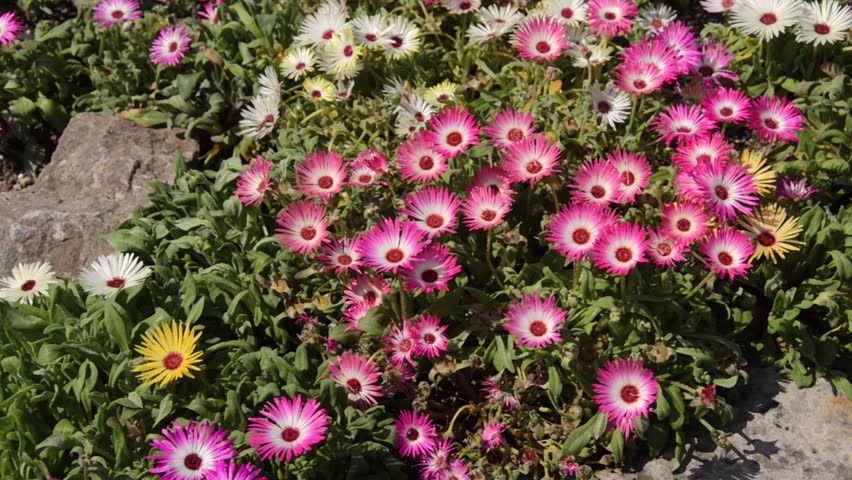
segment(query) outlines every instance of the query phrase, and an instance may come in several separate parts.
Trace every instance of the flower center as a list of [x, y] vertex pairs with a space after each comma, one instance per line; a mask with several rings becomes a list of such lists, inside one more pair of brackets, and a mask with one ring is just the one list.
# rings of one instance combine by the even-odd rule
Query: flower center
[[442, 216], [438, 214], [430, 214], [426, 219], [426, 223], [429, 228], [435, 229], [439, 228], [444, 225], [444, 220]]
[[114, 277], [116, 278], [109, 279], [106, 283], [107, 286], [111, 288], [120, 288], [125, 285], [126, 281], [125, 279], [118, 277]]
[[534, 336], [539, 337], [544, 336], [547, 332], [547, 326], [544, 322], [540, 320], [536, 320], [531, 323], [529, 327], [530, 331]]
[[422, 341], [424, 343], [428, 345], [431, 345], [435, 343], [436, 339], [435, 335], [431, 333], [428, 333], [423, 336]]
[[719, 115], [722, 117], [730, 117], [734, 113], [732, 108], [730, 107], [724, 106], [726, 107], [722, 107], [719, 111]]
[[334, 30], [330, 29], [329, 29], [322, 34], [322, 39], [326, 40], [330, 40], [333, 36], [334, 34]]
[[626, 385], [621, 388], [620, 395], [621, 399], [626, 403], [632, 403], [636, 402], [639, 398], [639, 391], [637, 387], [633, 385]]
[[714, 73], [714, 69], [711, 66], [707, 65], [702, 65], [698, 70], [698, 71], [702, 76], [709, 77]]
[[777, 17], [774, 13], [764, 13], [760, 18], [760, 22], [768, 26], [773, 24], [777, 22], [778, 18]]
[[410, 338], [406, 338], [400, 342], [398, 347], [400, 352], [405, 353], [406, 353], [412, 350], [413, 346], [413, 342]]
[[112, 18], [116, 19], [120, 19], [124, 16], [124, 12], [121, 10], [114, 10], [111, 14]]
[[539, 41], [536, 45], [536, 49], [539, 53], [544, 54], [548, 53], [551, 49], [551, 47], [549, 43], [545, 41]]
[[660, 255], [664, 257], [665, 257], [669, 256], [672, 252], [672, 248], [670, 244], [665, 242], [662, 242], [657, 245], [657, 250]]
[[329, 176], [323, 176], [318, 179], [317, 185], [322, 189], [329, 189], [333, 186], [334, 182], [333, 178]]
[[435, 270], [431, 269], [426, 269], [421, 274], [421, 279], [426, 283], [433, 283], [437, 281], [439, 277], [439, 275]]
[[536, 160], [533, 160], [526, 164], [526, 171], [531, 174], [536, 174], [540, 172], [542, 170], [543, 166], [541, 163]]
[[583, 245], [589, 242], [591, 235], [589, 231], [583, 228], [580, 228], [575, 230], [572, 234], [572, 239], [575, 243], [579, 245]]
[[372, 176], [365, 174], [362, 175], [358, 177], [358, 181], [363, 184], [368, 184], [372, 182]]
[[517, 142], [523, 139], [524, 135], [523, 131], [517, 128], [511, 128], [507, 134], [507, 138], [512, 142]]
[[343, 50], [343, 55], [348, 58], [352, 56], [354, 52], [353, 47], [350, 45], [346, 45]]
[[171, 42], [169, 45], [169, 52], [175, 52], [178, 48], [178, 44], [175, 42]]
[[393, 36], [392, 38], [391, 36], [391, 46], [394, 48], [401, 48], [403, 45], [403, 41], [401, 37], [397, 36]]
[[489, 222], [495, 219], [497, 215], [496, 211], [489, 209], [485, 209], [480, 215], [482, 219], [488, 222]]
[[728, 9], [732, 8], [734, 6], [735, 2], [735, 0], [722, 0], [722, 4], [723, 8]]
[[614, 12], [609, 11], [604, 13], [604, 19], [608, 21], [612, 21], [616, 20], [617, 16]]
[[591, 195], [595, 198], [599, 199], [603, 198], [606, 194], [606, 192], [605, 188], [599, 185], [594, 185], [590, 190]]
[[270, 123], [274, 123], [275, 119], [275, 118], [273, 114], [268, 114], [264, 117], [263, 122], [267, 124]]
[[189, 470], [196, 471], [200, 469], [202, 465], [203, 461], [199, 455], [195, 453], [191, 453], [185, 457], [184, 462], [184, 466]]
[[719, 200], [727, 200], [729, 196], [729, 192], [728, 191], [725, 187], [721, 185], [717, 185], [714, 189], [714, 192], [716, 196]]
[[425, 118], [423, 113], [421, 112], [417, 112], [414, 116], [415, 119], [419, 122], [424, 122]]
[[374, 42], [379, 39], [377, 35], [372, 33], [369, 33], [365, 35], [365, 39], [370, 42]]
[[684, 218], [677, 220], [676, 225], [677, 229], [682, 232], [688, 232], [691, 228], [691, 224], [690, 220]]
[[814, 25], [814, 31], [818, 34], [822, 35], [826, 35], [830, 33], [831, 31], [830, 26], [826, 24], [822, 23], [818, 23]]
[[184, 358], [182, 354], [175, 352], [173, 352], [166, 355], [162, 361], [164, 368], [168, 370], [175, 370], [179, 368], [183, 363]]
[[719, 263], [725, 266], [730, 266], [733, 262], [733, 258], [729, 253], [722, 251], [724, 252], [719, 252], [717, 256]]
[[763, 124], [764, 122], [765, 127], [771, 130], [776, 130], [779, 126], [778, 122], [775, 119], [771, 118], [765, 118]]
[[283, 429], [281, 433], [281, 437], [284, 441], [289, 443], [293, 442], [299, 438], [300, 434], [299, 430], [293, 427], [288, 427]]
[[632, 172], [628, 171], [624, 171], [621, 175], [622, 184], [626, 186], [631, 186], [635, 181], [635, 176]]
[[611, 106], [608, 102], [604, 101], [600, 101], [597, 105], [598, 111], [603, 114], [609, 113], [611, 110]]
[[398, 263], [404, 258], [404, 253], [401, 249], [397, 248], [393, 248], [386, 253], [386, 258], [388, 262], [394, 263]]
[[372, 291], [367, 291], [363, 296], [365, 302], [369, 304], [373, 304], [377, 301], [377, 297], [376, 293]]
[[656, 18], [651, 21], [651, 26], [652, 26], [654, 30], [658, 30], [662, 28], [663, 24], [661, 20]]
[[417, 440], [420, 436], [419, 431], [415, 428], [411, 427], [413, 428], [409, 428], [406, 432], [406, 439], [411, 442], [413, 442]]
[[635, 89], [639, 90], [643, 90], [647, 88], [647, 84], [644, 80], [638, 79], [633, 81], [633, 85]]
[[686, 125], [677, 127], [676, 131], [679, 133], [690, 133], [692, 132], [692, 128], [689, 126], [684, 126]]
[[431, 157], [427, 155], [426, 156], [422, 156], [419, 160], [418, 164], [421, 169], [423, 170], [427, 170], [427, 171], [432, 169], [434, 165], [434, 161], [432, 157]]
[[573, 18], [574, 14], [573, 10], [569, 8], [563, 8], [560, 13], [563, 18], [567, 20], [569, 20]]
[[633, 258], [633, 254], [632, 250], [626, 247], [620, 247], [615, 251], [615, 256], [617, 260], [624, 263], [629, 262]]
[[25, 292], [32, 290], [36, 285], [36, 281], [34, 280], [27, 280], [21, 285], [20, 289]]
[[341, 265], [346, 266], [351, 264], [352, 262], [352, 257], [346, 254], [342, 254], [338, 256], [338, 263]]
[[303, 70], [306, 66], [307, 65], [303, 62], [296, 63], [295, 70]]
[[358, 379], [352, 378], [346, 381], [346, 386], [350, 393], [357, 394], [362, 391], [362, 384]]
[[471, 8], [471, 3], [469, 2], [464, 1], [459, 4], [460, 11], [461, 10], [467, 10]]
[[701, 154], [697, 156], [696, 163], [699, 164], [704, 163], [708, 163], [712, 160], [711, 159], [710, 155], [706, 154]]
[[322, 96], [322, 91], [318, 90], [313, 90], [311, 94], [312, 97], [315, 98], [321, 98]]
[[457, 132], [452, 132], [447, 135], [446, 140], [447, 144], [453, 147], [459, 146], [463, 142], [463, 137], [461, 133]]
[[767, 231], [764, 231], [758, 234], [757, 239], [760, 244], [765, 247], [769, 247], [773, 246], [776, 242], [775, 236], [771, 233]]

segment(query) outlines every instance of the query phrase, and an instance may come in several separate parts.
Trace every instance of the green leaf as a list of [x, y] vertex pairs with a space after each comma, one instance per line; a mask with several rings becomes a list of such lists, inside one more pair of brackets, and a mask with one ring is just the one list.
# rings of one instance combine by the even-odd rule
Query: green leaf
[[124, 309], [118, 305], [111, 299], [104, 304], [104, 321], [107, 332], [112, 340], [116, 342], [123, 351], [129, 351], [129, 342], [126, 324], [124, 317]]
[[200, 297], [196, 303], [192, 307], [190, 311], [188, 312], [186, 320], [188, 324], [192, 324], [196, 322], [201, 316], [203, 312], [205, 300], [204, 297]]
[[152, 427], [156, 427], [163, 420], [171, 414], [173, 410], [173, 406], [172, 395], [168, 393], [161, 401]]
[[297, 370], [301, 371], [305, 371], [310, 367], [309, 360], [306, 345], [303, 343], [298, 346], [296, 350], [295, 355], [294, 365]]
[[678, 431], [683, 425], [685, 420], [686, 408], [681, 390], [676, 385], [668, 385], [663, 389], [663, 393], [671, 404], [673, 408], [671, 418], [669, 422], [673, 430]]
[[568, 455], [576, 455], [593, 439], [599, 438], [606, 430], [608, 420], [606, 416], [603, 412], [599, 412], [584, 424], [578, 427], [573, 431], [569, 435], [562, 447], [560, 454], [560, 458]]
[[620, 429], [621, 428], [616, 427], [613, 432], [612, 438], [608, 447], [608, 450], [612, 452], [615, 463], [621, 463], [623, 459], [624, 451], [624, 437]]
[[563, 387], [559, 370], [554, 366], [550, 366], [548, 369], [548, 395], [555, 408], [559, 408], [561, 404], [560, 397]]

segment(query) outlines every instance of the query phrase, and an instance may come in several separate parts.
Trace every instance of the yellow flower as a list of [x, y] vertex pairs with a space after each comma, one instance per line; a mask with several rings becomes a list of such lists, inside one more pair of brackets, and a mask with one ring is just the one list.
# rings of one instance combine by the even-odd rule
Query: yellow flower
[[318, 78], [306, 79], [303, 83], [304, 92], [307, 97], [315, 101], [332, 101], [334, 97], [334, 85], [329, 81], [320, 77], [316, 77]]
[[446, 102], [450, 101], [454, 99], [458, 88], [458, 84], [446, 80], [438, 84], [429, 88], [424, 92], [423, 97], [424, 100], [435, 106], [439, 106]]
[[747, 217], [739, 220], [740, 225], [744, 228], [749, 236], [754, 240], [756, 248], [753, 258], [759, 259], [765, 257], [776, 263], [776, 253], [782, 260], [786, 252], [798, 251], [803, 242], [794, 239], [803, 231], [796, 217], [787, 218], [787, 212], [775, 204], [770, 204], [760, 209], [756, 209], [751, 217]]
[[194, 378], [190, 370], [201, 370], [197, 365], [203, 352], [195, 350], [197, 340], [202, 336], [200, 332], [195, 333], [189, 325], [182, 325], [172, 320], [171, 325], [161, 324], [144, 334], [142, 345], [134, 349], [142, 356], [146, 363], [133, 367], [133, 371], [138, 373], [138, 378], [147, 386], [159, 384], [160, 388], [171, 382], [184, 376]]
[[741, 164], [754, 176], [754, 184], [758, 195], [762, 196], [774, 190], [776, 181], [776, 173], [767, 163], [766, 159], [761, 152], [746, 149], [742, 152], [741, 159]]

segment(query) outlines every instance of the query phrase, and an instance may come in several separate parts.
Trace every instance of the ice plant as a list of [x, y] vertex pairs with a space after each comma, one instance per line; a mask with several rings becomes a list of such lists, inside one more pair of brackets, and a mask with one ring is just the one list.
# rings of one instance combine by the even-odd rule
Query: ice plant
[[460, 106], [443, 109], [429, 121], [427, 130], [424, 139], [433, 143], [437, 151], [443, 154], [448, 158], [454, 158], [458, 155], [465, 152], [469, 147], [479, 144], [478, 136], [480, 129], [474, 118], [467, 109]]
[[734, 218], [741, 214], [749, 215], [752, 207], [758, 203], [759, 199], [756, 195], [756, 190], [753, 176], [743, 166], [736, 164], [730, 164], [723, 166], [716, 164], [700, 166], [695, 175], [696, 184], [704, 199], [709, 210], [720, 217], [723, 221]]
[[239, 122], [239, 131], [240, 135], [256, 140], [263, 138], [270, 134], [274, 128], [279, 116], [279, 103], [276, 99], [259, 95], [251, 98], [251, 104], [245, 107], [241, 112], [241, 118]]
[[423, 231], [430, 239], [445, 232], [450, 233], [455, 233], [454, 227], [457, 223], [457, 215], [460, 204], [459, 198], [444, 187], [429, 186], [411, 193], [405, 199], [405, 206], [400, 213], [406, 215], [415, 222], [419, 229]]
[[249, 418], [248, 435], [249, 444], [254, 447], [262, 460], [273, 458], [280, 462], [285, 460], [289, 462], [306, 452], [311, 450], [314, 445], [324, 440], [330, 419], [318, 402], [313, 399], [304, 400], [301, 395], [297, 395], [291, 400], [286, 397], [277, 397], [266, 403], [260, 411], [261, 417]]
[[137, 0], [103, 0], [94, 7], [93, 14], [93, 18], [99, 22], [101, 27], [107, 27], [129, 21], [137, 20], [141, 18], [141, 13]]
[[441, 325], [441, 320], [438, 316], [431, 314], [426, 314], [419, 318], [414, 328], [416, 342], [414, 354], [428, 358], [436, 358], [447, 350], [447, 338], [444, 333], [448, 325]]
[[798, 141], [796, 133], [803, 129], [802, 125], [804, 118], [798, 109], [784, 98], [774, 97], [760, 97], [752, 102], [749, 120], [749, 127], [757, 132], [762, 139], [766, 139], [770, 142], [781, 141], [787, 143], [793, 141]]
[[395, 423], [397, 446], [402, 457], [417, 458], [421, 457], [435, 449], [437, 436], [435, 428], [430, 417], [426, 414], [421, 414], [413, 410], [403, 410]]
[[55, 275], [50, 264], [46, 262], [38, 262], [34, 263], [22, 263], [15, 266], [12, 271], [11, 276], [0, 279], [0, 296], [5, 302], [31, 304], [36, 297], [48, 294], [49, 285], [57, 282]]
[[271, 190], [272, 184], [269, 174], [272, 164], [259, 155], [252, 162], [252, 163], [244, 168], [244, 171], [237, 180], [235, 194], [240, 200], [240, 202], [247, 206], [258, 206], [262, 204], [266, 192]]
[[650, 32], [655, 33], [659, 33], [668, 25], [676, 19], [677, 15], [670, 7], [664, 4], [651, 4], [643, 7], [640, 11], [638, 22], [641, 27]]
[[736, 4], [737, 0], [701, 0], [700, 3], [703, 9], [708, 12], [713, 13], [723, 13], [731, 10]]
[[744, 149], [741, 155], [740, 162], [747, 170], [751, 174], [756, 195], [763, 196], [775, 190], [776, 179], [777, 175], [774, 169], [768, 164], [767, 159], [761, 152], [748, 149]]
[[601, 232], [614, 223], [614, 214], [593, 204], [579, 203], [564, 207], [556, 214], [550, 218], [546, 227], [546, 239], [553, 244], [555, 250], [565, 255], [568, 260], [578, 260], [590, 252]]
[[605, 363], [603, 368], [599, 369], [597, 381], [593, 386], [594, 400], [600, 411], [606, 414], [610, 423], [618, 427], [626, 438], [630, 437], [637, 419], [641, 417], [647, 417], [651, 406], [655, 402], [659, 387], [657, 382], [652, 372], [644, 368], [642, 360], [620, 358]]
[[512, 41], [512, 45], [523, 59], [543, 62], [556, 60], [568, 46], [565, 38], [566, 34], [565, 26], [559, 21], [547, 15], [534, 15], [526, 20], [515, 30]]
[[502, 434], [505, 428], [503, 424], [499, 422], [491, 422], [484, 426], [481, 435], [483, 444], [488, 452], [489, 451], [493, 450], [503, 443]]
[[288, 50], [287, 54], [285, 55], [280, 64], [281, 73], [286, 77], [296, 80], [313, 71], [316, 61], [316, 56], [313, 50], [305, 47], [296, 47]]
[[601, 233], [593, 247], [591, 254], [592, 261], [596, 267], [603, 269], [614, 275], [627, 275], [638, 263], [647, 261], [645, 255], [648, 245], [645, 231], [639, 225], [620, 222], [617, 222]]
[[779, 196], [799, 201], [805, 200], [818, 191], [814, 186], [808, 184], [806, 179], [802, 177], [795, 179], [787, 176], [783, 176], [780, 178], [781, 186], [778, 191]]
[[693, 72], [699, 75], [706, 81], [717, 83], [722, 79], [729, 80], [738, 80], [737, 74], [732, 71], [725, 68], [734, 58], [725, 45], [721, 43], [710, 42], [701, 46], [701, 53], [699, 61], [692, 69]]
[[253, 465], [249, 464], [240, 464], [233, 460], [218, 464], [214, 471], [206, 473], [204, 480], [266, 480], [262, 473], [262, 471]]
[[338, 32], [325, 44], [322, 57], [321, 68], [327, 73], [338, 79], [345, 78], [350, 78], [356, 75], [362, 67], [360, 59], [363, 54], [364, 49], [355, 43], [355, 40], [351, 29], [347, 29]]
[[678, 202], [665, 205], [662, 211], [661, 231], [666, 235], [673, 238], [683, 244], [687, 245], [701, 238], [707, 229], [709, 220], [702, 206], [696, 203], [688, 202]]
[[351, 271], [360, 272], [360, 267], [364, 264], [361, 260], [361, 256], [357, 249], [359, 237], [344, 237], [341, 239], [331, 238], [329, 243], [324, 246], [320, 254], [317, 259], [325, 263], [328, 269], [338, 274], [342, 274]]
[[345, 171], [342, 158], [338, 153], [334, 152], [315, 151], [308, 154], [295, 167], [297, 182], [296, 188], [302, 193], [317, 196], [325, 200], [342, 189], [345, 177]]
[[820, 0], [812, 2], [803, 3], [798, 19], [797, 41], [819, 45], [835, 43], [846, 38], [847, 32], [852, 26], [852, 8], [846, 3], [842, 4], [835, 0]]
[[479, 9], [482, 0], [440, 0], [441, 5], [448, 10], [452, 14], [464, 14]]
[[547, 14], [563, 23], [567, 26], [577, 26], [585, 21], [588, 8], [584, 0], [548, 0], [546, 3], [546, 10]]
[[403, 180], [412, 183], [420, 183], [435, 180], [448, 169], [446, 154], [437, 147], [431, 135], [423, 131], [399, 145], [397, 152], [397, 160], [400, 166], [400, 172]]
[[446, 246], [435, 244], [429, 244], [408, 265], [400, 269], [400, 273], [404, 281], [403, 286], [406, 291], [431, 293], [437, 290], [442, 291], [449, 291], [448, 283], [462, 270], [457, 264], [456, 257], [450, 254], [450, 250]]
[[351, 22], [355, 39], [360, 45], [368, 49], [374, 49], [381, 48], [384, 43], [387, 42], [386, 34], [387, 26], [386, 17], [380, 14], [375, 15], [362, 15], [353, 19]]
[[334, 98], [335, 85], [327, 79], [320, 77], [311, 78], [305, 79], [302, 84], [304, 95], [311, 100], [317, 102], [331, 102]]
[[752, 238], [755, 246], [754, 259], [769, 258], [774, 264], [777, 260], [776, 256], [784, 260], [786, 253], [799, 250], [804, 243], [796, 239], [802, 231], [797, 217], [787, 217], [787, 211], [775, 204], [769, 204], [754, 211], [752, 216], [741, 218], [738, 223], [745, 229], [748, 236]]
[[513, 203], [513, 199], [507, 195], [496, 192], [491, 188], [487, 187], [477, 187], [470, 190], [468, 196], [463, 202], [461, 207], [465, 225], [471, 230], [489, 230], [494, 228], [503, 222], [506, 215], [510, 210]]
[[682, 169], [693, 170], [700, 166], [711, 164], [716, 164], [723, 165], [727, 164], [732, 147], [725, 139], [724, 135], [718, 133], [714, 133], [708, 137], [692, 139], [678, 145], [672, 157], [672, 163]]
[[590, 30], [596, 35], [602, 37], [613, 37], [627, 33], [632, 29], [633, 23], [633, 19], [638, 13], [638, 9], [634, 3], [630, 0], [592, 0], [588, 5], [587, 20]]
[[682, 262], [686, 260], [683, 254], [686, 244], [678, 241], [666, 233], [655, 230], [649, 231], [649, 242], [647, 251], [648, 255], [657, 266], [672, 267], [678, 262]]
[[447, 474], [447, 470], [450, 466], [451, 456], [454, 449], [449, 438], [444, 437], [437, 441], [434, 449], [427, 453], [421, 456], [421, 460], [417, 463], [420, 468], [420, 473], [419, 478], [422, 480], [442, 480], [446, 478]]
[[747, 35], [757, 35], [761, 41], [767, 41], [781, 35], [787, 27], [794, 25], [799, 17], [799, 10], [802, 3], [798, 0], [738, 0], [732, 10], [731, 25]]
[[202, 9], [197, 12], [197, 15], [201, 18], [203, 22], [208, 23], [212, 25], [220, 25], [220, 20], [218, 17], [218, 6], [211, 2], [203, 5]]
[[393, 365], [400, 366], [406, 363], [413, 364], [414, 362], [413, 357], [415, 353], [416, 345], [416, 331], [413, 325], [406, 320], [403, 320], [402, 329], [395, 325], [390, 326], [389, 337], [382, 337], [386, 344], [387, 351], [390, 352], [390, 360]]
[[425, 234], [418, 228], [415, 222], [407, 220], [402, 221], [395, 219], [384, 219], [364, 234], [357, 248], [367, 265], [382, 272], [388, 271], [396, 273], [399, 268], [408, 266], [414, 258], [418, 255], [425, 245], [423, 242]]
[[658, 37], [654, 37], [649, 41], [643, 38], [640, 42], [631, 44], [622, 51], [621, 57], [624, 64], [629, 65], [649, 65], [656, 67], [665, 84], [677, 78], [679, 71], [679, 58], [677, 52], [671, 48]]
[[298, 31], [298, 35], [294, 36], [294, 43], [299, 46], [308, 45], [320, 48], [324, 46], [334, 38], [335, 34], [342, 32], [348, 28], [347, 13], [344, 5], [335, 1], [326, 1], [314, 12], [303, 19]]
[[575, 202], [590, 203], [601, 207], [605, 207], [612, 203], [619, 201], [621, 194], [621, 180], [619, 171], [605, 159], [597, 159], [583, 163], [571, 178], [572, 182], [568, 185], [572, 188], [571, 196]]
[[204, 421], [198, 423], [191, 421], [184, 427], [175, 421], [171, 428], [163, 429], [161, 433], [166, 438], [153, 440], [150, 444], [160, 452], [147, 458], [154, 460], [154, 468], [150, 469], [150, 474], [159, 475], [162, 480], [208, 480], [224, 462], [234, 459], [236, 454], [231, 441], [227, 439], [228, 431], [216, 428], [215, 424]]
[[639, 96], [649, 94], [660, 89], [667, 78], [666, 72], [654, 65], [639, 63], [625, 63], [620, 65], [615, 69], [614, 76], [617, 88], [627, 93]]
[[651, 167], [643, 153], [638, 153], [628, 152], [625, 150], [619, 149], [607, 154], [606, 159], [609, 164], [614, 167], [618, 174], [619, 182], [619, 203], [632, 203], [635, 199], [649, 183], [649, 179], [651, 175]]
[[157, 65], [164, 65], [172, 67], [178, 64], [182, 59], [192, 40], [185, 25], [179, 25], [175, 27], [171, 26], [162, 29], [153, 43], [150, 49], [150, 53], [151, 61]]
[[115, 296], [119, 290], [136, 286], [142, 284], [151, 273], [151, 269], [145, 265], [137, 256], [131, 253], [125, 253], [101, 256], [82, 272], [80, 276], [80, 281], [83, 287], [88, 293], [108, 298]]
[[382, 304], [382, 296], [390, 292], [390, 287], [382, 277], [376, 277], [360, 274], [351, 280], [344, 291], [345, 303], [348, 305], [353, 305], [363, 303], [371, 307]]
[[510, 196], [514, 194], [510, 183], [506, 177], [505, 173], [501, 168], [492, 166], [485, 166], [478, 171], [474, 176], [470, 189], [481, 188], [489, 189], [495, 193], [503, 195]]
[[664, 112], [659, 113], [652, 123], [654, 130], [658, 132], [662, 140], [668, 145], [675, 141], [682, 142], [697, 138], [708, 137], [715, 126], [714, 122], [706, 117], [699, 106], [682, 104], [667, 106]]
[[511, 145], [505, 153], [501, 165], [506, 174], [507, 179], [511, 182], [529, 182], [532, 187], [539, 181], [548, 176], [559, 171], [558, 167], [560, 159], [561, 151], [558, 146], [543, 135], [535, 135]]
[[677, 74], [686, 74], [698, 66], [701, 60], [701, 53], [698, 47], [697, 40], [691, 29], [679, 21], [675, 21], [666, 26], [658, 35], [656, 39], [663, 43], [670, 49], [676, 52], [676, 70]]
[[504, 328], [515, 337], [518, 345], [534, 348], [544, 348], [552, 343], [561, 341], [560, 330], [567, 314], [557, 306], [555, 296], [544, 299], [538, 295], [524, 295], [519, 299], [509, 304], [505, 316]]
[[200, 371], [199, 365], [202, 352], [196, 349], [197, 342], [201, 335], [201, 331], [196, 331], [188, 324], [181, 324], [174, 321], [159, 324], [144, 334], [142, 338], [142, 344], [136, 347], [135, 351], [141, 355], [144, 362], [131, 368], [145, 386], [157, 386], [161, 388], [172, 382], [185, 376], [195, 378], [191, 371]]
[[336, 361], [327, 363], [331, 379], [346, 390], [349, 401], [356, 405], [367, 406], [378, 404], [378, 398], [382, 396], [380, 382], [382, 374], [374, 362], [359, 355], [347, 353], [336, 357]]
[[483, 132], [488, 138], [491, 144], [500, 149], [507, 149], [513, 145], [523, 141], [535, 133], [535, 128], [532, 115], [520, 112], [511, 108], [507, 108], [497, 113], [493, 118], [490, 124], [483, 128]]
[[391, 59], [397, 60], [409, 57], [420, 50], [422, 42], [420, 35], [420, 29], [412, 23], [401, 17], [395, 17], [389, 24], [386, 33], [388, 41], [383, 44], [384, 50], [390, 55]]
[[329, 225], [325, 218], [326, 208], [309, 200], [300, 200], [289, 204], [277, 215], [276, 222], [279, 228], [275, 230], [278, 238], [284, 248], [300, 254], [308, 254], [320, 247], [327, 239], [329, 235], [328, 229]]
[[612, 83], [607, 84], [602, 90], [600, 83], [594, 83], [590, 89], [590, 98], [592, 107], [597, 115], [600, 119], [600, 125], [608, 124], [610, 128], [616, 128], [616, 125], [624, 122], [628, 117], [631, 104], [630, 98], [626, 93], [616, 90]]
[[746, 235], [739, 231], [729, 228], [721, 228], [710, 233], [700, 247], [700, 251], [705, 257], [709, 269], [723, 278], [727, 276], [732, 280], [738, 276], [747, 277], [747, 272], [752, 266], [748, 261], [755, 249]]
[[14, 12], [5, 12], [0, 15], [0, 42], [4, 47], [14, 43], [17, 37], [17, 33], [21, 31], [23, 27], [22, 26]]
[[723, 87], [715, 90], [712, 94], [707, 96], [702, 103], [705, 112], [710, 120], [723, 123], [739, 123], [747, 118], [750, 111], [751, 102], [749, 97], [743, 92], [736, 89]]

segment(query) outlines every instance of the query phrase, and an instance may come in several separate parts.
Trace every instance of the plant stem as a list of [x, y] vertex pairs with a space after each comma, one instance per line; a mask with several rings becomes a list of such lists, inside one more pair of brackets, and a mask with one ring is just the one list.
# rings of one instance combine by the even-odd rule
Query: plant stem
[[487, 232], [486, 243], [486, 257], [487, 263], [496, 281], [501, 289], [505, 288], [503, 283], [498, 273], [493, 264], [491, 252], [492, 235], [492, 231], [490, 228]]
[[580, 274], [581, 272], [579, 259], [574, 261], [573, 276], [572, 291], [577, 291], [578, 289]]
[[471, 404], [468, 404], [461, 407], [457, 410], [452, 418], [444, 435], [446, 437], [452, 435], [453, 428], [455, 423], [459, 416], [463, 411], [475, 408], [475, 406]]
[[689, 292], [684, 299], [685, 300], [689, 299], [692, 296], [700, 289], [714, 276], [714, 271], [710, 271], [704, 278], [704, 279]]
[[626, 306], [627, 302], [626, 301], [626, 275], [625, 275], [621, 277], [620, 288], [621, 297], [622, 301], [622, 304]]
[[631, 130], [634, 124], [637, 113], [638, 107], [642, 97], [638, 96], [632, 103], [631, 113], [627, 129], [627, 132]]
[[549, 190], [554, 203], [554, 212], [558, 212], [560, 208], [560, 203], [557, 195], [555, 190], [551, 187]]
[[771, 76], [770, 71], [771, 73], [771, 49], [770, 47], [771, 43], [768, 39], [764, 44], [765, 58], [765, 65], [767, 81], [768, 88], [771, 88], [772, 84]]
[[398, 276], [399, 286], [400, 310], [400, 315], [401, 321], [404, 321], [406, 317], [406, 305], [404, 287], [404, 282], [403, 277], [401, 274]]

